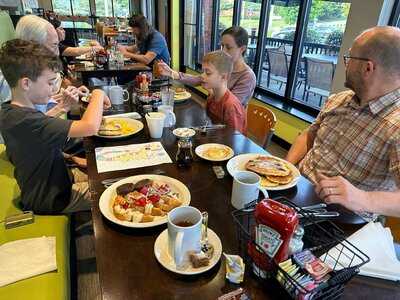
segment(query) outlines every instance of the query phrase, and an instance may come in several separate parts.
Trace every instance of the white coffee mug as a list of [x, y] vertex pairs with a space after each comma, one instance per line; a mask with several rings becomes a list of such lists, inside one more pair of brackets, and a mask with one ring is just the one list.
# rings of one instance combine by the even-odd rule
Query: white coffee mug
[[121, 86], [110, 86], [109, 89], [109, 97], [112, 104], [113, 105], [122, 105], [126, 100], [127, 102], [129, 98], [129, 94], [127, 90], [122, 88]]
[[232, 190], [231, 203], [236, 209], [242, 209], [249, 203], [257, 199], [259, 195], [259, 191], [261, 191], [265, 198], [269, 198], [268, 193], [265, 189], [260, 186], [260, 182], [261, 180], [260, 176], [253, 172], [247, 171], [237, 171], [234, 175]]
[[168, 214], [168, 248], [169, 254], [174, 260], [177, 267], [183, 266], [188, 260], [188, 251], [194, 251], [199, 252], [201, 248], [202, 213], [194, 207], [190, 206], [182, 206], [171, 210]]
[[145, 116], [151, 138], [161, 138], [163, 131], [164, 126], [165, 114], [164, 114], [160, 112], [149, 112], [145, 114]]
[[164, 127], [171, 127], [175, 125], [176, 121], [176, 117], [173, 111], [173, 106], [167, 105], [161, 105], [158, 107], [158, 111], [164, 113], [165, 115]]

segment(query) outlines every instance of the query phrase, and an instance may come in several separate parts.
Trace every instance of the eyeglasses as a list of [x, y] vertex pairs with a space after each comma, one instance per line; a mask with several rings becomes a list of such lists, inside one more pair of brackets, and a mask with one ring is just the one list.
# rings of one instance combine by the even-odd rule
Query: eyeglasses
[[366, 61], [371, 61], [370, 59], [361, 57], [356, 57], [348, 55], [343, 55], [344, 63], [347, 66], [349, 62], [350, 59], [354, 59]]

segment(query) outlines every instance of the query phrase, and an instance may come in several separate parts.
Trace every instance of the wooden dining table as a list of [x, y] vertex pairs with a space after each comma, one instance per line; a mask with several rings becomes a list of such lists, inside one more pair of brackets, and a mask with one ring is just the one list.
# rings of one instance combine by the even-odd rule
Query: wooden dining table
[[[231, 254], [238, 254], [238, 244], [235, 224], [231, 214], [234, 209], [230, 203], [232, 180], [226, 169], [226, 162], [211, 162], [195, 157], [190, 167], [180, 169], [174, 161], [177, 148], [177, 141], [170, 128], [165, 128], [161, 139], [150, 139], [146, 125], [142, 131], [131, 137], [121, 140], [108, 140], [95, 137], [85, 138], [85, 144], [88, 166], [89, 183], [93, 201], [92, 210], [97, 268], [99, 276], [102, 298], [107, 300], [128, 299], [216, 299], [220, 296], [239, 287], [243, 287], [250, 299], [285, 299], [287, 296], [283, 289], [267, 282], [258, 280], [251, 272], [251, 266], [246, 266], [247, 270], [243, 284], [234, 284], [225, 279], [225, 260], [223, 259], [210, 270], [200, 275], [185, 276], [170, 272], [157, 262], [154, 252], [155, 239], [166, 229], [166, 224], [150, 228], [128, 228], [113, 223], [105, 218], [100, 211], [98, 201], [105, 188], [100, 181], [105, 179], [146, 174], [160, 174], [177, 179], [187, 186], [191, 194], [190, 205], [209, 213], [209, 226], [220, 238], [224, 252]], [[95, 153], [95, 148], [142, 143], [151, 141], [160, 141], [174, 163], [102, 173], [97, 172]], [[400, 288], [396, 283], [356, 275], [346, 286], [343, 299], [400, 299]], [[193, 138], [193, 147], [206, 143], [220, 143], [230, 146], [236, 155], [244, 153], [265, 153], [267, 152], [246, 137], [230, 128], [208, 131], [206, 135], [198, 133]], [[176, 127], [198, 126], [203, 125], [208, 118], [204, 109], [199, 103], [191, 100], [175, 106], [174, 110], [177, 118]], [[311, 183], [302, 176], [296, 186], [287, 190], [269, 192], [270, 198], [284, 196], [301, 206], [320, 202]], [[341, 215], [333, 221], [347, 232], [351, 232], [361, 227], [364, 222], [358, 216], [342, 208], [334, 206], [329, 209], [340, 211]], [[218, 180], [212, 169], [213, 164], [224, 167], [226, 174], [224, 178]]]

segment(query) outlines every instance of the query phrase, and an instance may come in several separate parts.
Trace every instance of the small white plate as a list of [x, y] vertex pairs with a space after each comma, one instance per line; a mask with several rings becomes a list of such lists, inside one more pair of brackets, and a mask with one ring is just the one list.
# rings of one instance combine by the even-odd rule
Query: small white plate
[[143, 179], [150, 179], [158, 182], [167, 183], [171, 187], [172, 191], [179, 193], [179, 198], [182, 202], [182, 206], [186, 206], [190, 204], [191, 196], [189, 191], [187, 187], [181, 182], [176, 179], [167, 176], [150, 174], [143, 175], [138, 175], [125, 178], [113, 184], [106, 189], [102, 194], [99, 200], [99, 207], [102, 214], [106, 218], [112, 222], [126, 227], [137, 228], [143, 228], [157, 226], [163, 224], [167, 222], [167, 216], [159, 217], [155, 217], [154, 222], [138, 223], [126, 221], [123, 221], [116, 218], [113, 212], [112, 204], [117, 194], [116, 192], [116, 188], [121, 185], [127, 183], [135, 183]]
[[176, 137], [181, 138], [189, 138], [195, 135], [196, 133], [193, 129], [189, 128], [177, 128], [173, 130], [173, 133]]
[[265, 156], [274, 158], [282, 161], [286, 163], [291, 170], [293, 175], [293, 179], [290, 183], [282, 185], [271, 187], [265, 187], [265, 189], [270, 190], [283, 190], [288, 189], [296, 185], [298, 180], [301, 176], [299, 170], [292, 164], [278, 157], [270, 155], [255, 153], [249, 153], [247, 154], [241, 154], [234, 157], [230, 159], [227, 163], [227, 170], [232, 177], [234, 176], [235, 172], [240, 171], [244, 171], [246, 170], [245, 166], [248, 161], [256, 158], [260, 156]]
[[191, 98], [191, 93], [190, 93], [186, 91], [182, 93], [175, 93], [174, 97], [174, 101], [178, 102], [183, 101], [184, 101]]
[[177, 269], [173, 258], [169, 255], [168, 246], [168, 229], [165, 229], [157, 238], [154, 245], [154, 253], [158, 262], [164, 267], [170, 271], [176, 273], [184, 275], [194, 275], [199, 274], [205, 272], [209, 270], [217, 264], [220, 259], [222, 252], [222, 245], [220, 240], [217, 234], [209, 228], [208, 229], [207, 233], [209, 242], [214, 248], [214, 252], [213, 256], [210, 261], [208, 266], [197, 268], [193, 268], [189, 262], [186, 267], [181, 268]]
[[[213, 161], [224, 161], [233, 157], [234, 153], [233, 149], [227, 146], [222, 144], [213, 143], [209, 143], [207, 144], [203, 144], [196, 147], [195, 152], [198, 156], [206, 160]], [[206, 153], [210, 148], [214, 148], [223, 149], [227, 150], [227, 154], [223, 157], [219, 158], [213, 158], [207, 155]]]

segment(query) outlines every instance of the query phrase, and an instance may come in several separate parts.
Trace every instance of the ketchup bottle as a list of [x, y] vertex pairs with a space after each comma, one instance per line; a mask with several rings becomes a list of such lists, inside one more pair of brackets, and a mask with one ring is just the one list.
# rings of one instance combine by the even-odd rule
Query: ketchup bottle
[[[254, 262], [260, 269], [268, 271], [272, 269], [272, 258], [277, 264], [287, 259], [289, 255], [289, 244], [293, 234], [298, 224], [298, 217], [296, 212], [293, 208], [271, 199], [264, 199], [258, 203], [255, 209], [255, 215], [256, 225], [252, 234], [253, 239], [256, 241], [257, 246], [250, 242], [248, 245], [248, 251]], [[268, 257], [264, 254], [266, 253]]]

